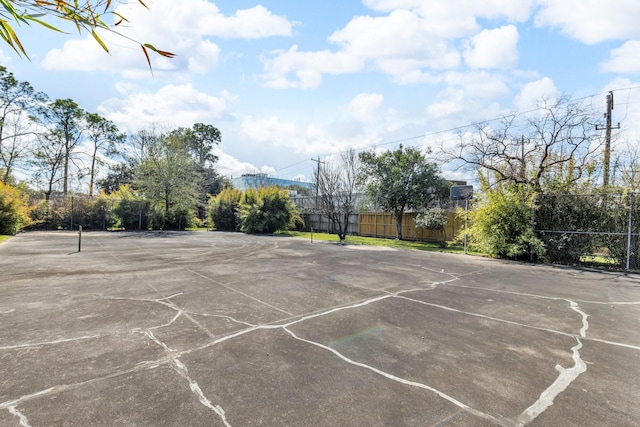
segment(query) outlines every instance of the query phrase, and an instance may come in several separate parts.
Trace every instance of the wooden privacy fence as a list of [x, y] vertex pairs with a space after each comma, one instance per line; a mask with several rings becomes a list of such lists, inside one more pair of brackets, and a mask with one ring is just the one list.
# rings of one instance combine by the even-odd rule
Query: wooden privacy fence
[[[369, 237], [392, 238], [396, 238], [396, 220], [390, 213], [369, 212], [359, 213], [359, 235]], [[415, 227], [415, 217], [418, 213], [405, 213], [403, 216], [402, 229], [403, 240], [426, 241], [437, 241], [441, 239], [441, 232]], [[451, 240], [465, 227], [464, 219], [458, 218], [454, 212], [448, 212], [448, 220], [445, 229], [445, 236], [446, 240]]]

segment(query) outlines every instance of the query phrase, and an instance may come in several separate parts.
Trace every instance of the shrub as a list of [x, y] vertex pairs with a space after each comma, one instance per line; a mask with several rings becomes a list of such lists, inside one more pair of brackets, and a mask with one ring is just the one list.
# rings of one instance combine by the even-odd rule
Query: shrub
[[14, 234], [24, 226], [29, 223], [29, 212], [27, 196], [19, 189], [4, 183], [0, 182], [0, 234], [10, 235]]
[[209, 202], [209, 218], [213, 225], [217, 230], [232, 231], [238, 231], [240, 228], [240, 223], [237, 214], [243, 195], [242, 191], [231, 188], [226, 188], [216, 196], [211, 198]]
[[532, 256], [542, 259], [545, 257], [545, 246], [536, 236], [531, 227], [531, 215], [535, 194], [529, 187], [522, 185], [506, 185], [496, 189], [486, 189], [485, 198], [476, 209], [469, 212], [471, 224], [469, 231], [470, 242], [481, 251], [495, 257], [517, 259], [528, 259]]
[[246, 233], [274, 233], [275, 231], [288, 229], [294, 227], [297, 222], [301, 221], [295, 205], [290, 199], [288, 191], [277, 187], [266, 187], [258, 190], [250, 189], [245, 192], [243, 199], [238, 212], [238, 216], [240, 221], [240, 230]]

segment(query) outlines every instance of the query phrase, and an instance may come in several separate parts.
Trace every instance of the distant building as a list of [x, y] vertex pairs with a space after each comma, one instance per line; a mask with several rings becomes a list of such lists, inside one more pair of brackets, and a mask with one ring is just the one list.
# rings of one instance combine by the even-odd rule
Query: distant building
[[259, 173], [257, 174], [245, 174], [239, 177], [231, 179], [231, 183], [234, 188], [244, 191], [250, 188], [257, 188], [275, 186], [284, 188], [301, 187], [310, 190], [311, 192], [315, 192], [315, 184], [301, 181], [276, 178], [270, 177], [266, 174]]

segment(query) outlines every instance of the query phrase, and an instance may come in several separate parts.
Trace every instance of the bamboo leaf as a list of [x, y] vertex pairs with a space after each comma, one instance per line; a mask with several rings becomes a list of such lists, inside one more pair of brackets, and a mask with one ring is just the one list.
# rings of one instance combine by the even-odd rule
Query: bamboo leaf
[[94, 38], [101, 46], [108, 54], [109, 52], [108, 48], [106, 45], [94, 30], [92, 30], [91, 33]]
[[164, 57], [171, 58], [175, 57], [176, 56], [173, 52], [163, 51], [156, 48], [152, 45], [146, 42], [143, 46], [151, 50]]
[[145, 45], [140, 45], [146, 58], [148, 65], [152, 73], [154, 73], [153, 72], [149, 56], [146, 48]]

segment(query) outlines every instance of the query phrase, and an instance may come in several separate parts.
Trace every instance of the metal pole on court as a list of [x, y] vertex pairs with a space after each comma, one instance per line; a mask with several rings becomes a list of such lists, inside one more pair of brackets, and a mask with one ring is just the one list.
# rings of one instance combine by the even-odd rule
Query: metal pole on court
[[81, 250], [81, 245], [82, 231], [82, 227], [83, 226], [79, 225], [78, 243], [78, 252], [82, 251]]
[[469, 200], [467, 197], [465, 200], [465, 225], [464, 244], [464, 253], [466, 256], [467, 252], [467, 242], [468, 222], [468, 208]]
[[629, 199], [630, 197], [630, 202], [628, 222], [627, 250], [626, 270], [629, 270], [630, 266], [631, 247], [632, 223], [633, 202], [634, 194], [630, 192]]

